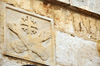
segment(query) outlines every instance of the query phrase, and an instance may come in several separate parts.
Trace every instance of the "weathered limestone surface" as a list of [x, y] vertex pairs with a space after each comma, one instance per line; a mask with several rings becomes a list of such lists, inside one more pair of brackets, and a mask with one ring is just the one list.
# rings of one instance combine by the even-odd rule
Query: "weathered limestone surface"
[[85, 40], [81, 38], [74, 36], [76, 37], [74, 37], [69, 34], [64, 33], [59, 31], [55, 32], [57, 33], [56, 38], [56, 55], [57, 59], [56, 57], [57, 63], [58, 65], [56, 66], [100, 66], [100, 62], [98, 61], [100, 61], [99, 54], [97, 50], [97, 47], [95, 42]]
[[[74, 13], [73, 16], [74, 20], [73, 18], [73, 25], [75, 30], [75, 34], [80, 37], [83, 37], [84, 39], [88, 39], [96, 41], [94, 40], [100, 40], [99, 36], [100, 38], [100, 32], [99, 34], [100, 31], [98, 25], [99, 27], [100, 21], [99, 23], [100, 20], [92, 17], [87, 16], [82, 14], [76, 13]], [[77, 17], [76, 18], [76, 16], [77, 16]]]
[[[4, 21], [0, 21], [0, 40], [1, 38], [0, 43], [0, 47], [5, 48], [5, 46], [6, 46], [6, 50], [5, 54], [18, 57], [18, 58], [22, 58], [24, 59], [31, 60], [31, 62], [33, 58], [33, 61], [49, 65], [54, 66], [54, 61], [52, 60], [54, 60], [53, 56], [54, 58], [54, 53], [53, 51], [55, 50], [52, 50], [54, 46], [52, 45], [55, 45], [51, 42], [53, 42], [53, 36], [52, 32], [54, 28], [53, 27], [53, 22], [50, 22], [51, 19], [48, 18], [48, 19], [37, 16], [40, 18], [34, 17], [33, 18], [34, 14], [32, 17], [32, 13], [29, 17], [28, 13], [23, 13], [23, 9], [22, 11], [21, 10], [19, 11], [10, 7], [8, 9], [7, 7], [7, 10], [5, 5], [5, 8], [4, 7], [4, 5], [2, 5], [1, 6], [2, 2], [0, 2], [1, 3], [0, 5], [1, 5], [0, 7], [1, 7], [0, 14], [1, 17], [0, 18], [2, 20], [6, 20]], [[9, 3], [9, 1], [6, 2], [10, 4], [13, 4], [14, 7], [16, 4], [16, 2], [11, 1], [11, 3]], [[20, 7], [22, 5], [18, 6], [21, 8], [24, 9], [24, 7]], [[29, 9], [29, 7], [31, 5], [27, 5]], [[3, 32], [6, 32], [7, 29], [7, 34]], [[22, 32], [19, 31], [23, 31], [23, 35], [22, 33], [21, 35]], [[6, 35], [7, 37], [4, 39], [4, 38]], [[6, 11], [6, 13], [2, 13], [4, 12]], [[40, 25], [39, 23], [40, 21], [41, 23]], [[13, 62], [9, 62], [7, 63], [11, 63]], [[5, 9], [2, 10], [2, 9], [3, 8]], [[25, 10], [29, 11], [26, 9], [25, 9]], [[34, 44], [34, 46], [31, 45]], [[11, 8], [11, 10], [9, 9], [10, 8]], [[40, 30], [42, 29], [43, 31]], [[3, 51], [2, 48], [1, 50]], [[26, 1], [25, 3], [27, 3]], [[15, 15], [16, 13], [16, 17]], [[5, 25], [5, 29], [4, 27]], [[52, 37], [52, 39], [50, 38]], [[3, 41], [5, 40], [5, 42]], [[6, 45], [4, 45], [5, 43]], [[51, 60], [50, 58], [51, 56]], [[13, 63], [12, 65], [14, 65]], [[17, 11], [14, 11], [15, 10]], [[2, 14], [4, 15], [1, 15]], [[4, 19], [5, 18], [7, 19]], [[37, 23], [38, 22], [38, 25]], [[11, 40], [13, 41], [10, 41]], [[27, 51], [29, 52], [26, 52]]]
[[49, 3], [44, 3], [41, 1], [34, 0], [30, 3], [32, 3], [32, 6], [31, 6], [34, 12], [41, 15], [51, 18], [53, 18], [53, 6]]
[[11, 60], [6, 57], [3, 57], [0, 53], [0, 66], [22, 66], [22, 63], [18, 62], [20, 61], [15, 60]]
[[96, 13], [100, 14], [100, 4], [99, 6], [100, 1], [98, 0], [71, 0], [70, 4], [73, 6], [76, 6], [83, 9]]
[[21, 59], [15, 58], [4, 56], [0, 54], [0, 66], [20, 66], [30, 64], [41, 66], [45, 66], [43, 65], [42, 65], [35, 63], [27, 61]]
[[28, 11], [32, 10], [31, 9], [30, 4], [30, 0], [0, 0], [3, 1], [12, 5], [16, 7], [24, 9]]
[[[4, 22], [0, 22], [4, 24], [4, 25], [0, 24], [2, 25], [0, 26], [4, 26], [4, 37], [3, 35], [4, 39], [3, 38], [4, 42], [4, 48], [5, 50], [3, 54], [8, 55], [15, 57], [24, 59], [37, 62], [40, 63], [52, 66], [55, 66], [54, 47], [54, 42], [53, 38], [55, 37], [53, 37], [54, 33], [53, 35], [54, 31], [53, 33], [54, 28], [53, 24], [53, 20], [39, 15], [33, 14], [23, 10], [16, 8], [13, 7], [4, 3], [3, 4], [4, 8], [3, 12], [7, 12], [2, 16], [5, 16]], [[53, 62], [50, 62], [51, 61]]]
[[[76, 66], [100, 66], [99, 60], [100, 62], [100, 60], [96, 45], [96, 43], [91, 41], [83, 40], [85, 39], [92, 40], [100, 40], [100, 20], [86, 15], [84, 15], [80, 13], [75, 12], [69, 9], [56, 5], [41, 1], [42, 0], [1, 0], [15, 7], [23, 9], [28, 11], [32, 13], [34, 13], [51, 18], [54, 20], [54, 25], [55, 29], [62, 31], [60, 32], [55, 32], [56, 55], [57, 66], [71, 66], [69, 65]], [[100, 12], [99, 5], [95, 6], [97, 4], [93, 4], [96, 2], [99, 3], [99, 1], [100, 0], [89, 1], [91, 0], [83, 0], [84, 2], [83, 4], [82, 0], [70, 0], [70, 4], [71, 2], [74, 7], [73, 3], [79, 7], [83, 7], [81, 8], [92, 10], [93, 12], [93, 9], [97, 11], [98, 12]], [[23, 63], [22, 63], [20, 63], [20, 60], [12, 59], [14, 60], [9, 59], [9, 57], [4, 58], [6, 57], [0, 56], [3, 58], [2, 61], [2, 62], [6, 61], [8, 63], [2, 63], [4, 64], [0, 66], [6, 66], [6, 65], [10, 66], [14, 66], [14, 64], [19, 66], [24, 63], [29, 64], [23, 61], [22, 61]], [[2, 45], [4, 41], [4, 28], [3, 26], [0, 26], [0, 45]], [[0, 10], [0, 25], [1, 25], [3, 20], [4, 20], [4, 16], [1, 15], [2, 13], [3, 15], [1, 8]], [[23, 45], [17, 45], [15, 42], [16, 46], [12, 45], [12, 47], [20, 46], [19, 48], [19, 50], [24, 48], [20, 48]], [[58, 1], [68, 2], [68, 0], [60, 0]], [[16, 49], [13, 50], [17, 52], [19, 52], [17, 50], [18, 48]], [[2, 46], [0, 46], [1, 47], [0, 50], [4, 47]], [[91, 5], [88, 4], [92, 3], [91, 4]], [[75, 34], [75, 37], [72, 37], [74, 36]], [[70, 34], [72, 35], [71, 37]], [[18, 61], [19, 63], [16, 62]], [[82, 39], [83, 37], [84, 39]], [[21, 52], [23, 51], [19, 51]], [[64, 32], [66, 33], [63, 33]], [[79, 37], [76, 37], [77, 36]], [[80, 37], [82, 38], [79, 38]]]
[[80, 8], [87, 9], [88, 11], [89, 7], [89, 0], [70, 0], [70, 4], [73, 6], [76, 6]]
[[2, 51], [0, 51], [1, 54], [2, 52], [4, 48], [4, 23], [5, 19], [4, 12], [4, 7], [2, 2], [0, 2], [1, 6], [0, 4], [0, 48]]
[[76, 6], [76, 7], [84, 9], [89, 11], [92, 12], [99, 14], [100, 14], [100, 4], [99, 6], [100, 2], [99, 0], [68, 0], [70, 1], [66, 0], [56, 0], [58, 1], [66, 3], [71, 5], [72, 6]]
[[74, 33], [73, 24], [73, 12], [69, 10], [56, 6], [54, 6], [54, 18], [55, 28], [59, 29], [65, 32], [72, 33]]

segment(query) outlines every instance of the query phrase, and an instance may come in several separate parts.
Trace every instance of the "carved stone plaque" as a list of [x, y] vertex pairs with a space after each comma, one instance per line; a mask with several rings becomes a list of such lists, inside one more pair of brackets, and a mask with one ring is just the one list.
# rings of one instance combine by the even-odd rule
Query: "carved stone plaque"
[[53, 20], [49, 18], [44, 17], [42, 16], [30, 13], [21, 9], [16, 8], [8, 5], [6, 5], [5, 8], [6, 20], [4, 24], [4, 31], [5, 35], [4, 33], [5, 41], [4, 39], [5, 46], [5, 50], [4, 54], [20, 58], [31, 61], [40, 63], [52, 66], [55, 66], [54, 47], [54, 42], [53, 25]]

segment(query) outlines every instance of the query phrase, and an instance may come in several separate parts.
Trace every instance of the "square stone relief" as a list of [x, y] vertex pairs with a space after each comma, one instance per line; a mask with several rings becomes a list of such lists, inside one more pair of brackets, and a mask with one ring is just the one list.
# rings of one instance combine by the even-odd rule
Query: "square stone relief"
[[51, 66], [55, 66], [55, 51], [54, 47], [55, 49], [54, 42], [54, 33], [53, 35], [54, 31], [53, 20], [49, 18], [45, 17], [35, 14], [33, 14], [24, 10], [17, 8], [14, 7], [6, 4], [4, 10], [5, 14], [4, 31], [4, 40], [5, 38], [4, 43], [5, 49], [4, 54], [7, 55], [23, 59], [44, 64]]

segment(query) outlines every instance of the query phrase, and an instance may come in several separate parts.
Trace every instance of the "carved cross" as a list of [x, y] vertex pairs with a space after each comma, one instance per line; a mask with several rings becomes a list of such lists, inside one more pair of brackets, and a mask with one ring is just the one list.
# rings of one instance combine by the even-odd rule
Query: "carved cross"
[[38, 30], [36, 22], [33, 21], [35, 20], [31, 17], [29, 16], [26, 16], [22, 17], [21, 23], [22, 27], [22, 28], [25, 32], [27, 29], [27, 34], [32, 34], [33, 32], [33, 34], [37, 33], [37, 29]]

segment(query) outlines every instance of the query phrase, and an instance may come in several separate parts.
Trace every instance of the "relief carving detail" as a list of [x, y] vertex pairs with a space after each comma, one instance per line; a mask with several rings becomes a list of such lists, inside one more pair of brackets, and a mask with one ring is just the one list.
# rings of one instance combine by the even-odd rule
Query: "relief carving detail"
[[22, 30], [28, 34], [26, 35], [31, 35], [37, 33], [38, 27], [36, 23], [36, 21], [35, 23], [33, 18], [28, 16], [25, 16], [21, 18], [23, 19], [20, 21], [21, 28], [19, 27], [18, 26], [18, 25], [11, 23], [7, 23], [8, 29], [16, 35], [19, 39], [11, 42], [10, 44], [13, 49], [16, 53], [21, 53], [25, 51], [28, 51], [34, 53], [44, 61], [48, 60], [49, 57], [45, 50], [45, 49], [42, 45], [41, 43], [47, 41], [49, 38], [50, 40], [51, 35], [49, 30], [42, 30], [40, 33], [36, 34], [33, 38], [32, 36], [32, 41], [34, 42], [31, 42], [25, 38], [20, 30], [20, 29], [24, 29]]
[[21, 21], [21, 26], [23, 30], [27, 32], [27, 34], [33, 34], [37, 33], [37, 29], [38, 30], [36, 22], [33, 21], [35, 20], [31, 17], [27, 16], [24, 16], [22, 17], [20, 23]]

